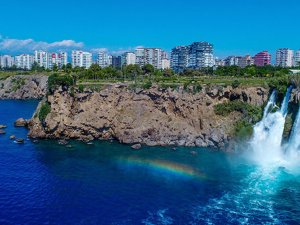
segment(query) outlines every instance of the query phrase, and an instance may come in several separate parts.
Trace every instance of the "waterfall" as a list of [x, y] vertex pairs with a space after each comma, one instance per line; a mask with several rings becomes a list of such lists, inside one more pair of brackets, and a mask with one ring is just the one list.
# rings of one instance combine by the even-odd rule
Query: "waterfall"
[[251, 147], [253, 151], [255, 160], [263, 164], [276, 162], [282, 160], [282, 150], [281, 146], [286, 116], [287, 114], [288, 104], [290, 99], [292, 87], [289, 87], [287, 90], [284, 100], [283, 100], [281, 108], [275, 112], [271, 112], [275, 105], [276, 96], [273, 92], [267, 105], [264, 111], [264, 116], [262, 120], [254, 126], [254, 131], [252, 139], [250, 143]]
[[283, 116], [286, 116], [287, 115], [288, 105], [290, 98], [292, 90], [293, 87], [291, 85], [287, 90], [286, 94], [281, 107], [281, 112]]

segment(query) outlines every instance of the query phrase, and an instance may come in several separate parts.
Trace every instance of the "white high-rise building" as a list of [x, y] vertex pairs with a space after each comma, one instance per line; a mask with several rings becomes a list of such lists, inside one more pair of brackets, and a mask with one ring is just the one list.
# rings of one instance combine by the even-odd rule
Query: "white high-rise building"
[[108, 53], [104, 51], [100, 51], [97, 56], [97, 64], [102, 68], [104, 68], [112, 65], [112, 56], [108, 54], [106, 54]]
[[300, 66], [300, 50], [296, 51], [295, 50], [294, 61], [294, 66]]
[[34, 54], [34, 62], [35, 62], [41, 67], [45, 67], [43, 68], [48, 69], [49, 67], [48, 62], [49, 58], [48, 57], [48, 53], [44, 51], [35, 51]]
[[124, 64], [125, 66], [128, 65], [132, 65], [136, 64], [136, 57], [135, 53], [129, 52], [127, 52], [123, 54], [121, 58], [121, 63], [122, 67]]
[[283, 49], [278, 49], [276, 53], [276, 64], [277, 66], [286, 67], [292, 67], [293, 65], [293, 50], [291, 50], [287, 48], [281, 48]]
[[166, 58], [164, 59], [162, 59], [162, 68], [160, 69], [170, 69], [170, 60]]
[[147, 64], [153, 65], [156, 69], [162, 69], [162, 60], [164, 55], [164, 51], [161, 50], [163, 49], [157, 48], [137, 48], [135, 52], [136, 56], [136, 64], [137, 64], [142, 67], [143, 66]]
[[88, 52], [78, 51], [72, 51], [72, 66], [75, 67], [83, 67], [87, 69], [91, 66], [93, 62], [92, 59], [92, 53]]
[[34, 56], [26, 54], [21, 54], [23, 55], [19, 55], [15, 57], [15, 64], [17, 68], [21, 69], [30, 70], [32, 67], [32, 65], [34, 61]]
[[48, 53], [48, 63], [47, 68], [52, 69], [54, 65], [58, 65], [57, 66], [60, 70], [64, 64], [65, 66], [68, 62], [67, 57], [68, 57], [67, 52], [61, 52], [59, 53]]
[[2, 55], [4, 56], [0, 56], [0, 67], [3, 68], [9, 68], [13, 66], [14, 64], [14, 57], [13, 57], [9, 55]]

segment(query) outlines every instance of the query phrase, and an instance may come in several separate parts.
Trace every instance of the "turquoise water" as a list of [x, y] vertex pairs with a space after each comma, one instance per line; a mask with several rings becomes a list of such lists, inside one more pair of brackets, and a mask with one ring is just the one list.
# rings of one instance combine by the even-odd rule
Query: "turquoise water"
[[92, 146], [78, 142], [71, 142], [72, 148], [59, 145], [56, 141], [41, 141], [34, 143], [27, 139], [22, 146], [8, 139], [10, 134], [14, 134], [18, 137], [26, 138], [27, 130], [23, 128], [15, 128], [11, 125], [19, 117], [30, 118], [37, 104], [35, 101], [0, 101], [0, 124], [7, 124], [6, 134], [0, 137], [0, 224], [137, 224], [292, 224], [300, 224], [300, 176], [297, 168], [287, 169], [274, 165], [270, 167], [259, 167], [242, 155], [236, 154], [227, 154], [199, 148], [177, 148], [175, 151], [167, 147], [160, 147], [154, 148], [144, 147], [139, 151], [134, 151], [128, 146], [119, 144], [115, 142], [94, 142]]

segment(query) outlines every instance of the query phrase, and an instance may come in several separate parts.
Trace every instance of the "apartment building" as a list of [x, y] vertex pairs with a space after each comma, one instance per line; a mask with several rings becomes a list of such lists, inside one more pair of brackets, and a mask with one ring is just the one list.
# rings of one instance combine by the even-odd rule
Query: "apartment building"
[[23, 55], [19, 55], [15, 57], [15, 64], [17, 68], [26, 70], [30, 70], [32, 67], [32, 65], [34, 61], [34, 56], [27, 54], [21, 54]]
[[112, 65], [112, 59], [113, 57], [106, 52], [104, 51], [100, 51], [99, 53], [98, 51], [97, 58], [97, 64], [102, 68], [104, 68]]
[[92, 57], [92, 53], [88, 52], [81, 51], [75, 50], [77, 51], [72, 51], [72, 56], [71, 54], [72, 62], [72, 66], [75, 67], [82, 67], [87, 69], [91, 66], [93, 62]]
[[271, 64], [271, 54], [267, 51], [263, 51], [258, 53], [254, 56], [254, 64], [257, 66], [261, 66], [259, 67], [269, 65]]
[[9, 68], [13, 66], [14, 64], [14, 57], [9, 55], [0, 55], [0, 68]]
[[292, 67], [294, 63], [292, 62], [294, 61], [293, 56], [293, 50], [286, 48], [281, 48], [276, 51], [276, 65], [282, 67]]
[[136, 64], [136, 54], [132, 52], [128, 52], [124, 53], [121, 57], [121, 65], [124, 66], [128, 65], [132, 65]]

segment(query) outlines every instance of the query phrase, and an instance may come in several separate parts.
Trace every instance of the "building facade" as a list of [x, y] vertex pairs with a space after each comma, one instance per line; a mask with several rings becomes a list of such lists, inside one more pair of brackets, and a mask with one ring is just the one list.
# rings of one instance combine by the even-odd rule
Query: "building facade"
[[188, 63], [188, 68], [197, 69], [208, 67], [213, 67], [214, 65], [213, 45], [207, 42], [196, 42], [189, 46]]
[[104, 51], [100, 51], [99, 53], [98, 51], [97, 58], [97, 64], [102, 68], [108, 67], [112, 65], [112, 59], [113, 57], [106, 52]]
[[136, 58], [136, 64], [140, 66], [141, 67], [146, 65], [149, 64], [153, 66], [157, 69], [162, 69], [162, 61], [163, 57], [167, 57], [165, 52], [161, 49], [159, 48], [137, 48], [135, 52]]
[[160, 68], [164, 70], [165, 69], [170, 69], [171, 65], [170, 67], [170, 60], [166, 58], [164, 59], [162, 59], [162, 68]]
[[88, 52], [80, 51], [76, 50], [78, 51], [72, 51], [72, 57], [71, 55], [72, 61], [72, 66], [75, 67], [82, 67], [87, 69], [91, 66], [93, 62], [92, 57], [92, 53]]
[[48, 53], [48, 63], [47, 68], [49, 69], [53, 69], [54, 64], [55, 65], [60, 69], [65, 65], [67, 65], [68, 61], [68, 56], [67, 52], [63, 52], [57, 53], [53, 52], [55, 53]]
[[248, 66], [254, 65], [254, 59], [249, 55], [245, 55], [247, 56], [241, 57], [239, 58], [238, 62], [238, 66], [242, 68], [244, 68]]
[[188, 58], [189, 48], [186, 46], [179, 46], [174, 48], [173, 48], [171, 52], [171, 61], [170, 59], [171, 67], [172, 69], [177, 72], [181, 72], [185, 69], [187, 68], [188, 64]]
[[1, 56], [0, 54], [0, 68], [11, 68], [14, 64], [14, 57], [9, 55], [3, 55]]
[[298, 51], [295, 51], [294, 60], [294, 66], [299, 67], [300, 65], [300, 50], [296, 50]]
[[50, 68], [49, 67], [48, 59], [49, 61], [48, 53], [44, 51], [35, 51], [34, 54], [34, 63], [35, 61], [38, 65], [39, 66], [44, 68], [46, 69]]
[[243, 58], [240, 56], [227, 56], [229, 57], [225, 58], [224, 63], [225, 61], [225, 66], [238, 66], [240, 64], [240, 60]]
[[174, 71], [179, 72], [180, 72], [187, 68], [196, 69], [198, 69], [208, 67], [213, 67], [215, 63], [213, 52], [213, 45], [207, 42], [195, 42], [188, 46], [179, 46], [172, 49], [171, 56], [171, 67]]
[[123, 54], [121, 58], [121, 65], [123, 66], [132, 65], [136, 64], [136, 57], [135, 53], [131, 52], [127, 52]]
[[276, 66], [285, 67], [292, 67], [293, 65], [293, 50], [286, 48], [281, 48], [283, 49], [278, 49], [276, 52]]
[[32, 65], [34, 61], [34, 56], [26, 54], [21, 54], [23, 55], [19, 55], [15, 57], [15, 64], [17, 68], [26, 70], [30, 70], [32, 67]]
[[122, 64], [122, 57], [120, 56], [112, 56], [112, 66], [115, 68], [121, 68]]
[[267, 51], [263, 51], [258, 53], [254, 56], [254, 63], [256, 66], [263, 67], [261, 66], [271, 65], [271, 54]]

